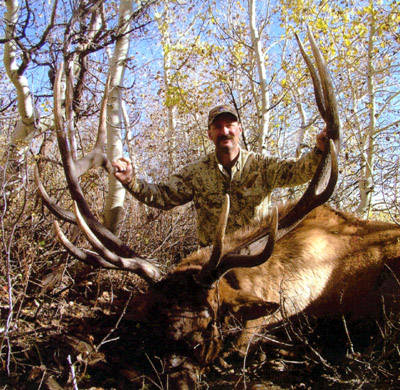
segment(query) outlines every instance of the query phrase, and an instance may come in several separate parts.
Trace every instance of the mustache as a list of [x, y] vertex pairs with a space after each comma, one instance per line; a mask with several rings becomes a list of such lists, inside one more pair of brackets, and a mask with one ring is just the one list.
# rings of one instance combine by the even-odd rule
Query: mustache
[[234, 137], [229, 135], [222, 135], [218, 137], [217, 140], [217, 141], [230, 140], [234, 139]]

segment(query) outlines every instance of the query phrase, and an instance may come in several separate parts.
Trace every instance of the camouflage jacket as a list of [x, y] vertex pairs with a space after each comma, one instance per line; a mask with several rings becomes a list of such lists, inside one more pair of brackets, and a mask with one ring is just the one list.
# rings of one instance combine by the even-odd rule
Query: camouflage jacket
[[167, 181], [157, 184], [152, 184], [140, 179], [133, 179], [127, 188], [138, 200], [150, 206], [166, 210], [193, 200], [197, 214], [197, 226], [199, 243], [203, 246], [211, 244], [220, 213], [223, 200], [226, 193], [230, 194], [230, 211], [227, 228], [228, 233], [248, 224], [253, 219], [262, 217], [268, 210], [270, 203], [270, 194], [274, 188], [300, 185], [308, 181], [312, 176], [320, 159], [320, 155], [313, 151], [306, 154], [298, 160], [281, 160], [276, 158], [266, 157], [242, 149], [237, 161], [229, 174], [218, 161], [215, 153], [211, 153], [201, 160], [185, 167], [178, 173], [171, 176]]

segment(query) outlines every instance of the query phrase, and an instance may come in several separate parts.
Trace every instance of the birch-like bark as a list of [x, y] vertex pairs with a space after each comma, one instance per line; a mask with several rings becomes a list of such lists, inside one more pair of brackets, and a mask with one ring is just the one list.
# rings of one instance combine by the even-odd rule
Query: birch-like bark
[[[38, 113], [35, 109], [29, 83], [23, 72], [28, 68], [30, 57], [29, 53], [22, 53], [20, 63], [17, 59], [20, 53], [16, 42], [16, 30], [20, 9], [20, 5], [18, 0], [5, 0], [6, 10], [4, 17], [6, 26], [5, 33], [6, 42], [4, 46], [3, 60], [7, 75], [14, 86], [17, 94], [17, 105], [19, 118], [10, 139], [11, 149], [11, 158], [14, 163], [14, 168], [17, 168], [22, 161], [33, 137], [37, 128], [44, 132], [48, 129], [53, 128], [54, 120], [52, 115], [46, 117], [40, 118]], [[55, 14], [56, 2], [53, 6], [53, 13], [52, 20], [45, 33], [46, 34], [50, 31]], [[40, 41], [45, 41], [45, 34]]]
[[17, 94], [17, 105], [20, 118], [12, 135], [11, 142], [22, 156], [28, 146], [36, 126], [36, 117], [28, 81], [20, 67], [17, 61], [17, 46], [15, 40], [15, 32], [20, 6], [18, 0], [5, 0], [7, 10], [5, 14], [5, 18], [6, 27], [5, 36], [7, 41], [4, 46], [4, 54], [3, 59], [6, 71], [9, 78], [15, 87]]
[[167, 111], [167, 115], [168, 133], [166, 138], [168, 145], [169, 153], [168, 151], [169, 165], [170, 169], [174, 169], [174, 155], [175, 145], [176, 123], [176, 105], [171, 101], [170, 97], [172, 85], [171, 83], [172, 77], [171, 68], [172, 70], [171, 49], [170, 51], [171, 42], [168, 22], [170, 18], [170, 13], [168, 1], [163, 4], [164, 8], [163, 11], [160, 15], [156, 15], [156, 19], [161, 37], [161, 42], [163, 53], [163, 61], [164, 85], [166, 98], [165, 103]]
[[[129, 48], [129, 34], [130, 22], [132, 15], [132, 0], [121, 0], [119, 10], [119, 27], [118, 31], [120, 36], [116, 42], [113, 55], [110, 62], [111, 83], [110, 84], [111, 89], [107, 109], [107, 157], [111, 162], [123, 155], [122, 137], [121, 132], [123, 128], [123, 115], [121, 101], [120, 91], [123, 81], [126, 60]], [[126, 191], [121, 183], [115, 179], [114, 175], [109, 175], [109, 188], [106, 200], [104, 212], [104, 220], [105, 226], [113, 232], [117, 231], [122, 214]]]
[[259, 139], [258, 150], [263, 154], [267, 154], [267, 146], [265, 141], [268, 137], [269, 121], [270, 121], [269, 112], [269, 94], [267, 86], [265, 64], [262, 51], [259, 33], [256, 24], [256, 16], [255, 14], [256, 0], [248, 0], [249, 24], [251, 35], [252, 46], [258, 71], [261, 101], [260, 104], [256, 100], [257, 115], [259, 127]]
[[[99, 5], [94, 5], [89, 9], [90, 18], [85, 35], [85, 39], [77, 44], [77, 48], [72, 58], [66, 65], [66, 74], [70, 76], [66, 78], [71, 84], [71, 96], [66, 96], [65, 108], [66, 114], [66, 118], [68, 125], [68, 135], [71, 146], [72, 154], [74, 159], [78, 160], [77, 149], [77, 136], [75, 126], [75, 108], [80, 105], [85, 78], [87, 72], [87, 55], [83, 55], [80, 60], [78, 56], [86, 52], [93, 44], [94, 39], [99, 32], [102, 26], [102, 17], [99, 11]], [[64, 43], [64, 53], [69, 53], [70, 51], [69, 44], [71, 43], [69, 39], [68, 41]], [[77, 79], [77, 82], [73, 82]]]
[[307, 115], [304, 109], [304, 107], [301, 101], [301, 92], [298, 86], [297, 87], [293, 81], [287, 76], [290, 87], [290, 90], [298, 112], [301, 124], [299, 128], [296, 132], [296, 158], [300, 157], [302, 153], [303, 148], [304, 144], [304, 139], [306, 131], [311, 125], [311, 123], [307, 123]]
[[374, 164], [374, 135], [376, 130], [375, 107], [375, 81], [374, 83], [375, 70], [373, 64], [373, 55], [375, 34], [376, 30], [375, 21], [375, 17], [373, 13], [373, 0], [370, 1], [371, 9], [371, 20], [369, 33], [368, 52], [368, 69], [367, 74], [368, 96], [368, 109], [369, 123], [366, 135], [361, 135], [362, 142], [361, 149], [361, 177], [359, 181], [359, 187], [360, 201], [356, 211], [358, 214], [367, 218], [369, 216], [373, 192], [374, 182], [373, 184]]

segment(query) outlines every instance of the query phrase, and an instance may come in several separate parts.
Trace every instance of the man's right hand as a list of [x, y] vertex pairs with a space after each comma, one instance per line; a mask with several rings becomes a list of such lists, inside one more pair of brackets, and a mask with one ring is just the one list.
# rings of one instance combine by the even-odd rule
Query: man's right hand
[[114, 167], [114, 176], [124, 185], [128, 185], [132, 180], [134, 176], [134, 172], [132, 164], [130, 160], [124, 157], [122, 157], [112, 162], [112, 166]]

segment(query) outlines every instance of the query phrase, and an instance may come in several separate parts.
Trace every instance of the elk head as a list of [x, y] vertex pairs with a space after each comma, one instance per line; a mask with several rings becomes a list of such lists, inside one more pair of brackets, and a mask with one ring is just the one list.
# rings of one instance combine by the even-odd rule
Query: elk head
[[[332, 83], [323, 60], [309, 30], [309, 37], [317, 67], [317, 71], [300, 44], [301, 50], [312, 76], [318, 108], [327, 126], [330, 144], [324, 154], [312, 180], [301, 199], [283, 216], [279, 218], [275, 209], [271, 214], [269, 224], [259, 235], [231, 249], [224, 236], [229, 210], [229, 196], [225, 201], [212, 248], [205, 248], [191, 256], [161, 280], [158, 268], [153, 262], [138, 255], [124, 245], [95, 219], [83, 195], [78, 178], [84, 166], [93, 166], [92, 161], [100, 161], [107, 167], [107, 161], [101, 154], [101, 135], [104, 130], [104, 110], [107, 100], [107, 86], [102, 105], [98, 142], [90, 155], [80, 160], [73, 158], [60, 112], [59, 91], [60, 70], [55, 83], [55, 110], [57, 137], [70, 192], [75, 203], [74, 214], [58, 207], [47, 195], [36, 172], [37, 183], [45, 203], [56, 216], [79, 225], [96, 252], [78, 249], [67, 240], [56, 223], [57, 236], [70, 253], [83, 261], [104, 267], [125, 269], [136, 273], [152, 283], [147, 293], [135, 298], [128, 315], [151, 325], [147, 328], [153, 340], [158, 340], [163, 347], [162, 353], [169, 376], [177, 388], [188, 388], [195, 381], [196, 369], [203, 367], [217, 357], [223, 346], [222, 324], [233, 313], [236, 318], [249, 320], [268, 315], [278, 307], [276, 303], [266, 302], [255, 296], [225, 287], [223, 293], [220, 287], [224, 282], [224, 275], [234, 268], [255, 267], [267, 261], [273, 250], [274, 243], [296, 226], [311, 210], [327, 201], [333, 192], [337, 179], [337, 161], [335, 143], [338, 147], [340, 126]], [[268, 237], [267, 243], [255, 252], [251, 248], [252, 244]], [[247, 255], [240, 254], [244, 248], [250, 248]]]

